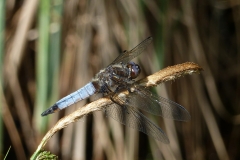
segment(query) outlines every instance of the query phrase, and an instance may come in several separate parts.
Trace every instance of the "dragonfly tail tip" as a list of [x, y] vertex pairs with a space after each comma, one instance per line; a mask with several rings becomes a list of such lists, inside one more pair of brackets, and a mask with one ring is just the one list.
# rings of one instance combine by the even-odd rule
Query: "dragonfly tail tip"
[[41, 114], [41, 116], [45, 116], [49, 114], [51, 114], [59, 110], [58, 106], [55, 104], [53, 106], [46, 110]]

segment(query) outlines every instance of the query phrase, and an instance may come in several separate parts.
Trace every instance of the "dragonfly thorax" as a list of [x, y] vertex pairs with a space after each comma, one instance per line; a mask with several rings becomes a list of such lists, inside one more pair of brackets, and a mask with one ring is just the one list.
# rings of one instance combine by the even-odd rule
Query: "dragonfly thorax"
[[97, 74], [93, 80], [93, 83], [96, 89], [100, 92], [110, 92], [108, 91], [114, 92], [119, 89], [121, 89], [124, 85], [125, 87], [129, 84], [133, 82], [132, 79], [135, 79], [140, 73], [140, 69], [139, 65], [138, 65], [133, 62], [130, 62], [126, 64], [121, 63], [115, 64], [114, 64], [102, 70]]

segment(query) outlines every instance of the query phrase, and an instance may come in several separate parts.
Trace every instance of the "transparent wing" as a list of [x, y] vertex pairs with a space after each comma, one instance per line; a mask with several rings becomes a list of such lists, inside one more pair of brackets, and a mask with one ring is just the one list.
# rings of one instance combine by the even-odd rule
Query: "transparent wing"
[[129, 106], [128, 107], [124, 106], [121, 106], [115, 103], [112, 104], [107, 107], [106, 106], [105, 113], [106, 115], [125, 125], [129, 127], [140, 131], [164, 143], [169, 143], [168, 137], [166, 135], [163, 131], [163, 130], [153, 123], [146, 117], [140, 112], [133, 108]]
[[153, 38], [151, 37], [149, 37], [143, 41], [138, 45], [130, 51], [126, 51], [124, 52], [115, 59], [110, 65], [111, 65], [122, 62], [123, 63], [125, 64], [131, 60], [136, 57], [143, 52], [146, 48], [152, 41]]
[[181, 121], [187, 121], [191, 119], [191, 117], [187, 110], [182, 106], [170, 100], [160, 97], [154, 95], [148, 90], [142, 87], [139, 86], [134, 88], [134, 91], [124, 95], [125, 96], [118, 96], [125, 105], [135, 107], [155, 115], [162, 116], [162, 117], [176, 120]]

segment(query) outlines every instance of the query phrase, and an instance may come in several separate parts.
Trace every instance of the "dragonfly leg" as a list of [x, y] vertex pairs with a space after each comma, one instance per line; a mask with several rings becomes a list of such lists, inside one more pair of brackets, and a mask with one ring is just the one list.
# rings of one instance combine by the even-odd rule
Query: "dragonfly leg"
[[115, 104], [120, 106], [123, 107], [123, 111], [128, 114], [130, 114], [130, 112], [128, 110], [126, 105], [123, 104], [126, 102], [122, 102], [124, 101], [120, 99], [117, 95], [117, 94], [112, 95], [114, 96], [110, 96], [111, 102], [112, 100]]

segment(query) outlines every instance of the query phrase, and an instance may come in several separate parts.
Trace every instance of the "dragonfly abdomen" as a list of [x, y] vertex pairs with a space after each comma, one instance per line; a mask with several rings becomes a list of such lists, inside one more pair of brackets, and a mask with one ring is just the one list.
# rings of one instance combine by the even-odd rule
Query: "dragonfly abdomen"
[[90, 82], [83, 87], [67, 96], [63, 98], [58, 101], [52, 106], [41, 114], [43, 116], [53, 113], [59, 110], [61, 110], [79, 101], [89, 97], [95, 93], [96, 91], [95, 87], [93, 86], [92, 82]]
[[92, 83], [91, 82], [87, 84], [83, 87], [67, 96], [56, 102], [57, 105], [60, 110], [61, 108], [61, 110], [79, 101], [89, 97], [90, 96], [94, 94], [96, 90]]

